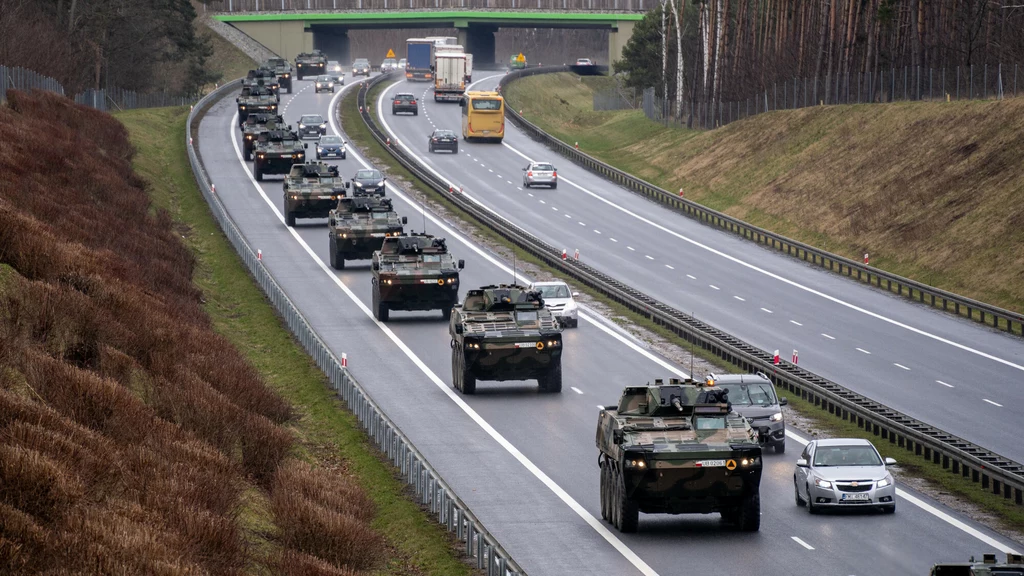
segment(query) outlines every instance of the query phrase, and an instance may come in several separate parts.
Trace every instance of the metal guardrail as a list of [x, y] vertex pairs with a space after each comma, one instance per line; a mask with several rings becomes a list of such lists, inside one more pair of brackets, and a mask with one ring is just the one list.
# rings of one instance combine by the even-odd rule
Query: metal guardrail
[[[1024, 315], [934, 287], [843, 257], [749, 224], [681, 197], [611, 166], [548, 134], [526, 119], [511, 107], [506, 107], [506, 114], [526, 133], [576, 163], [630, 190], [666, 205], [700, 222], [721, 228], [744, 238], [769, 247], [818, 266], [899, 295], [1017, 335], [1024, 335]], [[514, 79], [537, 74], [566, 71], [565, 67], [539, 67], [510, 72], [499, 81], [499, 91]]]
[[579, 261], [562, 258], [560, 251], [504, 218], [485, 209], [456, 192], [451, 193], [447, 182], [427, 170], [399, 147], [390, 143], [390, 139], [377, 125], [366, 102], [366, 94], [375, 85], [392, 76], [378, 76], [363, 85], [357, 96], [363, 119], [376, 141], [414, 175], [484, 225], [567, 276], [571, 277], [690, 342], [748, 372], [765, 372], [778, 385], [826, 411], [894, 444], [979, 484], [982, 488], [1024, 506], [1024, 467], [1018, 463], [937, 428], [924, 423], [788, 362], [773, 365], [773, 354], [755, 347], [669, 306]]
[[209, 177], [193, 141], [198, 135], [197, 119], [203, 110], [232, 91], [237, 90], [237, 83], [228, 83], [206, 96], [193, 107], [188, 117], [186, 143], [189, 159], [196, 182], [221, 228], [259, 285], [290, 330], [328, 378], [330, 386], [356, 416], [376, 446], [393, 464], [412, 488], [416, 499], [465, 545], [465, 553], [470, 558], [476, 558], [476, 567], [486, 570], [487, 576], [525, 576], [525, 572], [520, 568], [415, 447], [411, 441], [372, 399], [316, 332], [259, 259], [257, 253], [247, 242], [212, 188]]

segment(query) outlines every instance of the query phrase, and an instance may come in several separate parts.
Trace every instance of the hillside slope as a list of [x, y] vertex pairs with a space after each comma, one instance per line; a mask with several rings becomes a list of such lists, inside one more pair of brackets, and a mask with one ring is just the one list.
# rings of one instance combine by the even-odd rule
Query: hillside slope
[[669, 190], [683, 189], [687, 198], [774, 231], [857, 260], [870, 252], [872, 265], [984, 301], [1024, 312], [1024, 163], [1020, 158], [1024, 143], [1024, 100], [914, 103], [818, 107], [759, 115], [707, 133], [664, 128], [647, 120], [640, 111], [592, 112], [592, 92], [608, 85], [609, 79], [581, 81], [570, 74], [533, 76], [515, 82], [504, 91], [507, 98], [531, 120], [567, 142], [579, 141], [581, 149], [615, 166]]

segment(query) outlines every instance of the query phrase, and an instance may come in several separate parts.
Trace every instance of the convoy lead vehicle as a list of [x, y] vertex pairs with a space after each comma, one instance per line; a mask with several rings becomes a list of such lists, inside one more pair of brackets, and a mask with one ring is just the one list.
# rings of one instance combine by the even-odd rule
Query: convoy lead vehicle
[[380, 250], [372, 255], [372, 308], [374, 316], [382, 322], [388, 321], [390, 310], [420, 311], [440, 309], [446, 321], [450, 316], [452, 308], [458, 300], [459, 270], [464, 268], [464, 260], [456, 261], [448, 251], [445, 239], [423, 233], [385, 238]]
[[732, 411], [727, 390], [715, 387], [712, 379], [702, 382], [672, 378], [667, 385], [657, 378], [654, 385], [630, 386], [625, 388], [617, 406], [606, 406], [599, 414], [596, 439], [599, 455], [602, 517], [622, 532], [636, 532], [639, 521], [639, 512], [676, 514], [720, 512], [723, 520], [745, 531], [758, 531], [760, 523], [759, 485], [762, 473], [762, 451], [755, 434], [744, 417]]
[[403, 235], [403, 225], [407, 223], [407, 217], [399, 217], [393, 208], [391, 199], [374, 196], [351, 197], [338, 200], [336, 208], [330, 211], [329, 218], [330, 261], [333, 268], [340, 270], [345, 268], [345, 260], [371, 259], [375, 251], [381, 250], [386, 238], [395, 237]]
[[452, 368], [454, 387], [465, 394], [474, 394], [477, 380], [503, 381], [537, 379], [541, 390], [547, 392], [560, 392], [562, 387], [561, 357], [562, 353], [562, 338], [560, 325], [545, 305], [540, 292], [517, 285], [492, 285], [468, 291], [462, 304], [456, 306], [452, 312], [449, 329], [452, 340]]

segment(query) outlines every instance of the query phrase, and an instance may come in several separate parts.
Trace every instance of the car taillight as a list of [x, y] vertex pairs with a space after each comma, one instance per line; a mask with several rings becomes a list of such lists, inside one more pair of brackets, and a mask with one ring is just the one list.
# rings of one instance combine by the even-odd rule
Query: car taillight
[[557, 171], [554, 171], [552, 174], [552, 176], [553, 178], [557, 178]]
[[394, 104], [398, 105], [402, 103], [401, 102], [400, 100], [395, 100]]
[[433, 142], [437, 142], [439, 140], [435, 137], [433, 137], [432, 140]]
[[412, 105], [415, 105], [416, 103], [415, 99], [414, 101], [413, 99], [411, 102]]
[[528, 171], [527, 174], [528, 177], [532, 177], [533, 176], [532, 171]]

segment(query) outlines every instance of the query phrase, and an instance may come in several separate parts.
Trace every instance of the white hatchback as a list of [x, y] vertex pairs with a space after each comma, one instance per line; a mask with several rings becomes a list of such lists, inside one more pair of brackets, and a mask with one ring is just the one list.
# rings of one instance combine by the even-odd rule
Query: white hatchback
[[571, 291], [565, 282], [557, 281], [535, 282], [530, 285], [531, 289], [540, 291], [546, 307], [550, 310], [563, 327], [578, 327], [578, 306], [574, 299], [579, 294]]

